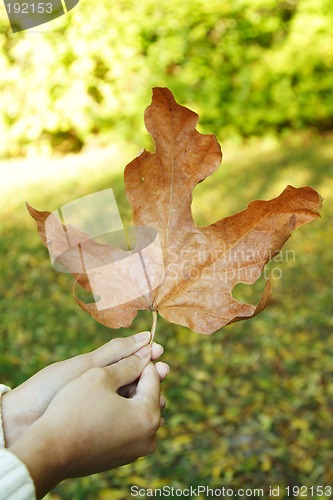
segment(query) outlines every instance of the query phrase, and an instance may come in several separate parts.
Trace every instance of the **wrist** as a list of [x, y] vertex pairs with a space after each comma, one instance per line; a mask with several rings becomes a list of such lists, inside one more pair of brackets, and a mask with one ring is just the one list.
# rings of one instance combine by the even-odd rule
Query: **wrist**
[[1, 400], [2, 425], [4, 434], [4, 438], [7, 449], [21, 436], [23, 432], [26, 427], [25, 416], [23, 412], [20, 403], [17, 399], [16, 389], [3, 393]]
[[10, 389], [8, 386], [1, 384], [0, 385], [0, 449], [2, 449], [6, 447], [6, 442], [4, 430], [2, 415], [2, 398], [5, 393], [11, 390]]
[[35, 484], [36, 494], [37, 499], [43, 498], [49, 491], [65, 478], [65, 473], [66, 467], [61, 452], [59, 441], [52, 431], [48, 429], [47, 422], [44, 422], [42, 416], [18, 439], [10, 446], [9, 450], [19, 458], [26, 466]]

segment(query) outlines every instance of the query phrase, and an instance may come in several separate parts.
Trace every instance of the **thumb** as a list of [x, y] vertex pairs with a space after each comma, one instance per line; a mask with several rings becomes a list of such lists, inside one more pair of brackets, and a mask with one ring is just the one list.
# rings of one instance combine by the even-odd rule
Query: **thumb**
[[153, 404], [154, 407], [159, 408], [160, 406], [160, 378], [158, 373], [153, 363], [149, 363], [144, 369], [140, 378], [138, 382], [136, 393], [133, 397], [133, 399], [148, 401]]
[[123, 386], [131, 383], [138, 379], [144, 369], [150, 361], [151, 357], [151, 345], [146, 345], [134, 354], [115, 363], [105, 368], [112, 376], [113, 384], [114, 389], [116, 390]]

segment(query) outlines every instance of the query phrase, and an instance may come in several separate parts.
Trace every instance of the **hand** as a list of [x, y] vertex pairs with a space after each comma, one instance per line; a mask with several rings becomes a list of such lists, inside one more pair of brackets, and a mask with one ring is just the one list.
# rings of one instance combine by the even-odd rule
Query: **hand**
[[[2, 396], [2, 414], [6, 444], [9, 448], [45, 411], [56, 394], [68, 383], [81, 375], [88, 370], [95, 367], [106, 367], [132, 354], [149, 342], [150, 336], [149, 332], [144, 332], [122, 339], [114, 339], [96, 350], [64, 361], [55, 363], [43, 369], [18, 387], [8, 392]], [[152, 344], [152, 359], [156, 360], [163, 352], [162, 345]], [[120, 391], [123, 396], [130, 396], [135, 390], [135, 383], [130, 387], [124, 388]], [[162, 371], [161, 376], [163, 376], [163, 367]]]
[[[69, 383], [55, 395], [45, 412], [10, 448], [26, 465], [35, 483], [38, 498], [40, 498], [59, 482], [67, 477], [80, 476], [107, 470], [130, 462], [153, 451], [156, 445], [156, 434], [161, 422], [160, 397], [160, 378], [164, 377], [168, 371], [168, 366], [163, 363], [157, 363], [155, 367], [150, 361], [151, 353], [148, 345], [135, 354], [103, 368], [92, 368]], [[120, 396], [118, 392], [120, 388], [131, 384], [138, 379], [135, 395], [129, 399]]]

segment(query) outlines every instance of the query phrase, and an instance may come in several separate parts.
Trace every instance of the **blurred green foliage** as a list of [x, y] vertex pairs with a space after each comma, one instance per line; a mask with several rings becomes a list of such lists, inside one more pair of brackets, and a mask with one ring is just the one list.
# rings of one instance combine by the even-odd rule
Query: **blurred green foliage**
[[[273, 301], [263, 313], [251, 321], [236, 323], [208, 337], [159, 319], [156, 337], [165, 347], [163, 359], [171, 364], [171, 371], [162, 388], [167, 398], [166, 425], [161, 429], [159, 445], [154, 455], [108, 473], [63, 482], [48, 497], [53, 500], [129, 500], [131, 484], [154, 488], [167, 484], [176, 487], [207, 485], [211, 487], [255, 488], [272, 486], [333, 484], [332, 418], [333, 406], [333, 384], [332, 361], [333, 348], [332, 285], [330, 275], [333, 264], [333, 196], [333, 154], [332, 137], [279, 145], [266, 140], [236, 149], [227, 142], [224, 146], [224, 166], [195, 189], [193, 210], [197, 224], [206, 224], [243, 208], [253, 198], [266, 199], [278, 195], [288, 182], [296, 186], [310, 184], [325, 197], [322, 218], [296, 231], [278, 260], [270, 264], [273, 277], [278, 269], [282, 274], [281, 279], [273, 280]], [[125, 335], [149, 328], [151, 323], [150, 313], [140, 313], [130, 329], [110, 330], [98, 324], [75, 305], [72, 295], [72, 277], [52, 271], [47, 252], [40, 242], [33, 220], [29, 218], [24, 205], [26, 198], [35, 208], [52, 210], [73, 199], [104, 188], [113, 187], [124, 221], [130, 221], [130, 211], [125, 199], [122, 172], [113, 170], [116, 158], [102, 164], [96, 160], [89, 174], [62, 181], [34, 184], [2, 193], [0, 244], [1, 257], [0, 308], [0, 381], [14, 386], [47, 364], [94, 348], [116, 336]], [[253, 289], [241, 285], [235, 293], [240, 300], [256, 302], [263, 285], [262, 281]], [[52, 167], [58, 169], [65, 158]]]
[[34, 30], [12, 34], [3, 8], [0, 14], [0, 155], [15, 155], [36, 152], [49, 152], [53, 149], [63, 152], [79, 150], [83, 145], [97, 139], [102, 143], [110, 139], [110, 131], [141, 144], [144, 136], [142, 121], [142, 104], [150, 102], [150, 87], [166, 85], [175, 93], [177, 100], [201, 113], [201, 129], [212, 131], [222, 138], [285, 133], [291, 130], [315, 128], [321, 131], [331, 130], [333, 123], [333, 12], [330, 0], [193, 0], [189, 2], [144, 0], [100, 0], [97, 4], [83, 0], [68, 14]]

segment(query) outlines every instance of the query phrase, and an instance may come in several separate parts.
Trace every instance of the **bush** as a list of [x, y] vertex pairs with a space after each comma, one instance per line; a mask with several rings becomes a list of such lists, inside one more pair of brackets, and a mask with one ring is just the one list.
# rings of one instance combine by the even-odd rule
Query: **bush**
[[179, 2], [171, 0], [159, 4], [152, 0], [110, 2], [102, 0], [93, 9], [91, 3], [83, 1], [68, 14], [46, 25], [50, 31], [35, 33], [31, 30], [12, 34], [4, 17], [0, 21], [3, 33], [0, 37], [1, 140], [0, 155], [24, 154], [30, 151], [77, 150], [96, 137], [102, 143], [115, 133], [140, 144], [143, 137], [142, 110], [149, 103], [151, 86], [169, 86], [178, 100], [200, 112], [202, 128], [223, 137], [260, 135], [308, 128], [331, 129], [333, 121], [333, 75], [332, 36], [333, 15], [329, 0], [239, 0], [235, 2], [206, 1]]

